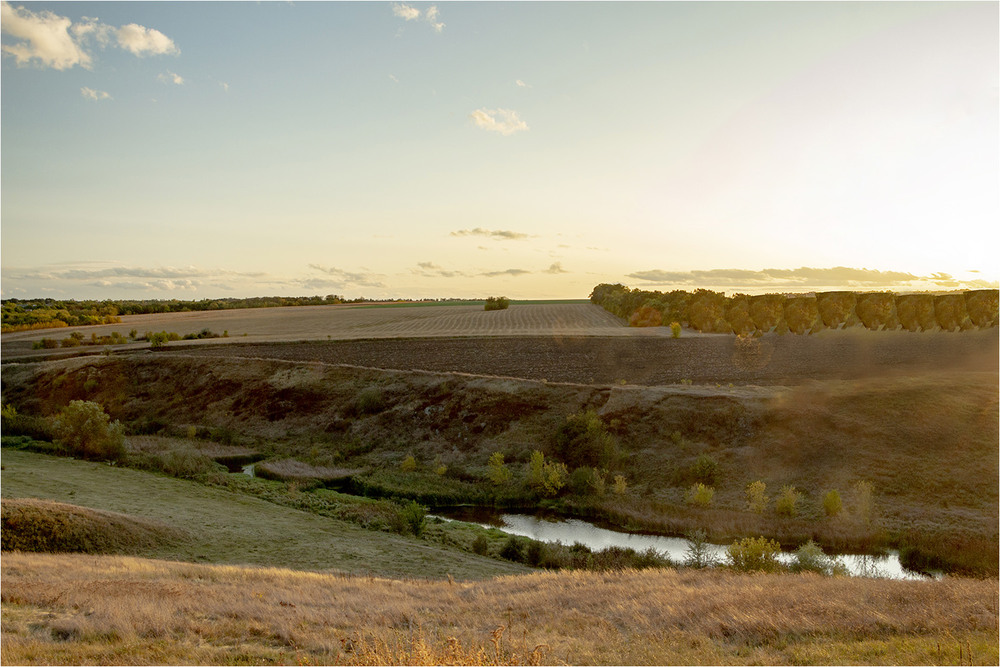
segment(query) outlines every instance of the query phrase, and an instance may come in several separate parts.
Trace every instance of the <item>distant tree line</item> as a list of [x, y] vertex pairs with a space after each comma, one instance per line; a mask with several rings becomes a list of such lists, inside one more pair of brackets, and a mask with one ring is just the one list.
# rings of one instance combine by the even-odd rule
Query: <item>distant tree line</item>
[[728, 297], [723, 293], [700, 288], [692, 292], [677, 290], [667, 293], [628, 288], [620, 284], [599, 284], [589, 296], [592, 302], [637, 327], [669, 325], [675, 321], [703, 332], [732, 333], [743, 335], [771, 332], [806, 334], [822, 330], [862, 326], [870, 330], [957, 331], [998, 326], [998, 290], [990, 289], [948, 293], [915, 293], [832, 291], [807, 294], [768, 294], [753, 296], [738, 294]]
[[120, 316], [127, 315], [273, 307], [393, 302], [398, 299], [372, 299], [362, 298], [348, 299], [340, 295], [332, 294], [327, 296], [295, 297], [263, 297], [207, 299], [195, 301], [171, 300], [97, 300], [8, 299], [2, 300], [2, 332], [8, 332], [47, 328], [121, 323]]

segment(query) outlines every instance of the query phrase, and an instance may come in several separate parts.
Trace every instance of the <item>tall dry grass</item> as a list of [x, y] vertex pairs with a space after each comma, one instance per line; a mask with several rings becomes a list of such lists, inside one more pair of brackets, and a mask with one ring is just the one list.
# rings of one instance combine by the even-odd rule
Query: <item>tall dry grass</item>
[[878, 662], [939, 663], [959, 649], [975, 663], [997, 664], [998, 581], [957, 579], [924, 582], [828, 578], [811, 575], [747, 575], [710, 571], [652, 571], [543, 573], [478, 582], [395, 580], [261, 568], [199, 565], [110, 556], [33, 555], [7, 552], [2, 559], [3, 664], [64, 663], [146, 664], [160, 662], [206, 663], [501, 664], [703, 664], [821, 662]]

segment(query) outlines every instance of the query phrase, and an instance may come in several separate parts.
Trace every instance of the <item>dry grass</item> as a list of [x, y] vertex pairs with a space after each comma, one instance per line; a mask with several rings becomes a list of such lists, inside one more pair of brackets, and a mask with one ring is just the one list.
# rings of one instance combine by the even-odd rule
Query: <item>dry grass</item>
[[117, 513], [91, 509], [63, 503], [27, 498], [7, 498], [2, 501], [2, 544], [5, 551], [13, 550], [54, 552], [115, 553], [136, 553], [177, 543], [188, 538], [184, 531], [154, 520]]
[[310, 465], [294, 459], [284, 459], [276, 461], [270, 461], [256, 464], [254, 473], [261, 477], [283, 481], [310, 482], [327, 482], [346, 479], [362, 471], [358, 469], [335, 468]]
[[108, 556], [73, 556], [6, 553], [3, 558], [3, 664], [73, 663], [144, 664], [163, 662], [191, 663], [410, 664], [474, 663], [690, 664], [887, 662], [942, 663], [945, 651], [978, 664], [997, 664], [997, 581], [952, 579], [930, 582], [824, 578], [810, 575], [741, 576], [726, 572], [678, 571], [543, 573], [471, 583], [394, 580], [260, 568], [197, 565]]

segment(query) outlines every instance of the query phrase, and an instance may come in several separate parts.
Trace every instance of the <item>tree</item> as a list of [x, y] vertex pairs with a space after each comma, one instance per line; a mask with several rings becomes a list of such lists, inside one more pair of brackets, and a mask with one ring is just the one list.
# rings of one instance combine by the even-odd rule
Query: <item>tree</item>
[[62, 410], [56, 420], [55, 427], [57, 441], [75, 453], [87, 458], [117, 461], [125, 455], [125, 445], [124, 430], [119, 421], [111, 422], [103, 407], [95, 402], [74, 400]]
[[613, 469], [618, 455], [618, 447], [612, 435], [608, 433], [604, 424], [594, 410], [571, 414], [555, 434], [555, 450], [559, 458], [574, 468], [584, 466], [595, 468]]
[[492, 482], [497, 485], [505, 484], [510, 481], [512, 474], [505, 464], [503, 453], [498, 451], [493, 453], [490, 458], [488, 463], [489, 469], [489, 476]]

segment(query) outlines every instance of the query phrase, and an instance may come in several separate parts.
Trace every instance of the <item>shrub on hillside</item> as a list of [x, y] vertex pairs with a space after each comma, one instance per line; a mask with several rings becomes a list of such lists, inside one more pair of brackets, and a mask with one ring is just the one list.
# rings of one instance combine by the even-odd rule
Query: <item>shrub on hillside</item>
[[27, 436], [35, 440], [44, 441], [51, 441], [55, 439], [55, 431], [50, 420], [39, 416], [27, 415], [20, 413], [11, 405], [5, 405], [0, 412], [0, 429], [5, 436], [11, 436], [18, 435]]
[[377, 387], [368, 387], [359, 392], [355, 400], [355, 409], [357, 414], [366, 415], [370, 415], [380, 412], [386, 408], [386, 402], [382, 390]]
[[825, 493], [823, 500], [823, 506], [825, 514], [830, 517], [837, 516], [842, 510], [842, 500], [838, 491], [835, 489]]
[[796, 516], [798, 509], [798, 503], [803, 495], [791, 485], [784, 485], [775, 500], [775, 512], [780, 515], [792, 517]]
[[727, 548], [727, 553], [729, 564], [733, 569], [743, 572], [751, 572], [755, 571], [772, 572], [779, 570], [781, 566], [778, 557], [780, 546], [777, 542], [762, 537], [754, 538], [749, 537], [735, 542]]
[[499, 485], [505, 484], [511, 480], [512, 476], [511, 472], [504, 462], [504, 456], [502, 452], [494, 452], [491, 456], [488, 463], [488, 474], [490, 479], [494, 484]]
[[760, 514], [766, 510], [769, 500], [766, 494], [766, 485], [762, 480], [757, 480], [746, 486], [745, 493], [747, 500], [748, 510]]
[[715, 484], [718, 471], [718, 465], [714, 458], [706, 454], [701, 454], [691, 466], [689, 471], [691, 480], [710, 486]]
[[606, 485], [603, 474], [598, 470], [584, 466], [574, 470], [570, 476], [570, 488], [576, 495], [587, 496], [592, 495], [603, 496], [606, 489]]
[[524, 562], [524, 553], [521, 539], [515, 536], [511, 536], [504, 544], [499, 553], [500, 557], [513, 562]]
[[125, 453], [124, 429], [118, 421], [111, 422], [110, 418], [99, 404], [89, 401], [73, 400], [61, 411], [55, 422], [55, 431], [58, 441], [72, 452], [85, 458], [118, 461]]
[[686, 503], [706, 507], [710, 504], [714, 496], [714, 488], [703, 484], [699, 482], [694, 484], [687, 492], [685, 498]]
[[583, 466], [608, 469], [614, 468], [619, 455], [617, 443], [595, 411], [590, 410], [570, 415], [556, 432], [554, 449], [557, 457], [568, 465], [575, 468]]

